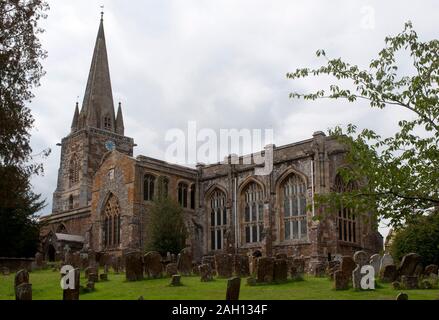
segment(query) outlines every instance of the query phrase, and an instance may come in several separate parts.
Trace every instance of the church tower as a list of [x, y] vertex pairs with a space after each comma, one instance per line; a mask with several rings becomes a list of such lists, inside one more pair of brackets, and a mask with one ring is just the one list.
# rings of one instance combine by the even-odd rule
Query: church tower
[[61, 141], [61, 155], [57, 186], [53, 196], [53, 213], [67, 212], [88, 207], [90, 205], [93, 177], [100, 165], [103, 156], [107, 151], [117, 150], [130, 156], [133, 156], [134, 139], [124, 136], [124, 124], [121, 104], [118, 105], [117, 115], [115, 114], [110, 75], [102, 13], [87, 83], [81, 111], [77, 102], [74, 112], [70, 134]]

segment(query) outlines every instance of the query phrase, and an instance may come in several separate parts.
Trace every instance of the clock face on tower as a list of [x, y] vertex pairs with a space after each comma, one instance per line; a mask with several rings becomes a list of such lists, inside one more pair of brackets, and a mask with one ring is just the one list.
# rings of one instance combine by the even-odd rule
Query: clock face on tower
[[116, 146], [114, 142], [110, 140], [110, 141], [105, 142], [105, 146], [108, 151], [114, 151], [116, 148]]

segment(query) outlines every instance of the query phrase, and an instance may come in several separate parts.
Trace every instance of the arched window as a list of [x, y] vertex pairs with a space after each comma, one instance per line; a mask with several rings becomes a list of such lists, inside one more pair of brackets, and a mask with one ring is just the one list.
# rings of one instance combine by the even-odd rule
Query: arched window
[[188, 204], [188, 185], [185, 183], [179, 183], [178, 188], [178, 201], [181, 207], [182, 206], [183, 208], [187, 208]]
[[[338, 239], [341, 241], [356, 243], [357, 241], [357, 232], [358, 224], [357, 217], [353, 209], [344, 207], [342, 201], [338, 209], [337, 217]], [[353, 182], [346, 184], [340, 175], [337, 175], [335, 181], [335, 191], [339, 193], [349, 192], [355, 189], [355, 186]]]
[[108, 199], [105, 208], [104, 216], [105, 214], [104, 223], [104, 233], [103, 231], [104, 237], [103, 242], [105, 247], [108, 248], [117, 247], [120, 243], [120, 228], [121, 230], [120, 208], [119, 203], [116, 197], [112, 193]]
[[294, 174], [292, 174], [285, 180], [281, 187], [282, 197], [281, 206], [282, 204], [281, 225], [281, 230], [283, 230], [283, 240], [298, 240], [307, 238], [307, 223], [306, 200], [306, 189], [305, 184], [301, 178]]
[[226, 197], [224, 193], [219, 190], [215, 190], [212, 194], [210, 198], [210, 238], [211, 250], [220, 250], [223, 248], [224, 238], [228, 223], [227, 218]]
[[68, 202], [68, 206], [69, 210], [72, 210], [74, 207], [74, 202], [73, 195], [70, 195], [69, 198]]
[[195, 201], [195, 199], [196, 189], [194, 184], [192, 184], [190, 190], [190, 208], [193, 210], [195, 210], [196, 205], [195, 204], [196, 199]]
[[106, 130], [110, 130], [112, 129], [111, 118], [109, 115], [106, 115], [104, 118], [104, 129]]
[[147, 201], [151, 201], [154, 199], [154, 195], [155, 177], [153, 176], [148, 174], [144, 176], [143, 190], [144, 196], [144, 200]]
[[69, 180], [70, 186], [72, 186], [79, 182], [79, 161], [75, 153], [71, 158], [69, 164]]
[[242, 229], [243, 229], [245, 243], [251, 243], [260, 242], [262, 238], [262, 234], [264, 229], [263, 220], [263, 213], [264, 209], [263, 200], [263, 192], [260, 186], [256, 183], [252, 182], [245, 188], [241, 197], [243, 200], [243, 209], [244, 213]]

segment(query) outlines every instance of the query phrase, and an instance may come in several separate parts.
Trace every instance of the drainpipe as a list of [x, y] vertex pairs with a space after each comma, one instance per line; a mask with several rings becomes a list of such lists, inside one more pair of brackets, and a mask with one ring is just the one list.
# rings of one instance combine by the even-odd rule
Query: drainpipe
[[314, 161], [315, 160], [311, 159], [311, 193], [312, 211], [312, 216], [315, 217], [315, 209], [314, 192]]

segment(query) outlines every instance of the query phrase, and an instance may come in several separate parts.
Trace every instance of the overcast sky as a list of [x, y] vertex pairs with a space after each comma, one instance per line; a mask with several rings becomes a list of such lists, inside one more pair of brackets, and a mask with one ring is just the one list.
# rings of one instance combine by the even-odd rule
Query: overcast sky
[[42, 193], [49, 203], [43, 214], [50, 213], [52, 196], [56, 183], [60, 154], [60, 150], [56, 145], [69, 131], [77, 97], [82, 101], [100, 17], [100, 5], [105, 4], [105, 29], [115, 103], [122, 101], [125, 121], [125, 134], [136, 139], [135, 156], [140, 154], [163, 159], [166, 147], [165, 134], [171, 128], [186, 129], [188, 121], [195, 120], [200, 128], [274, 129], [274, 142], [279, 145], [310, 138], [313, 132], [351, 123], [374, 129], [384, 135], [393, 134], [398, 120], [412, 116], [400, 109], [377, 110], [360, 103], [352, 104], [331, 101], [305, 102], [289, 99], [288, 94], [292, 91], [307, 91], [328, 87], [329, 79], [311, 79], [293, 82], [286, 79], [285, 74], [300, 67], [317, 66], [325, 61], [315, 57], [316, 49], [324, 49], [329, 57], [342, 57], [347, 61], [366, 67], [384, 45], [384, 36], [399, 33], [407, 20], [411, 20], [421, 39], [428, 40], [438, 37], [439, 1], [372, 1], [214, 0], [179, 0], [173, 1], [159, 0], [101, 1], [78, 0], [74, 1], [50, 1], [51, 8], [48, 19], [42, 24], [46, 31], [41, 40], [50, 57], [43, 62], [46, 73], [31, 105], [36, 121], [32, 137], [34, 154], [48, 147], [52, 148], [52, 154], [45, 161], [45, 176], [32, 179], [36, 192]]

